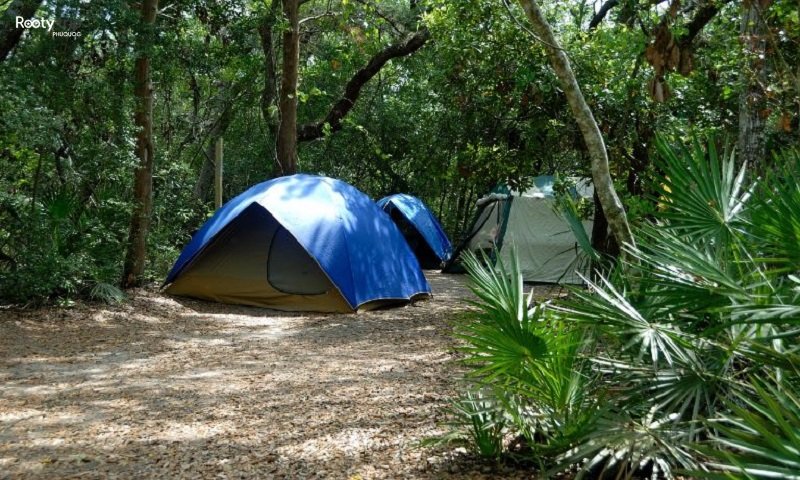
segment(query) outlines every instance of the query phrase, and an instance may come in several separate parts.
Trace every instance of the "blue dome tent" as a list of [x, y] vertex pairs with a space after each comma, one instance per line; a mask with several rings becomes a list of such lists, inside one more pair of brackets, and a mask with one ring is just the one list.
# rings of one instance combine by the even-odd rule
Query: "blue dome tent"
[[435, 216], [419, 198], [404, 194], [395, 194], [381, 199], [377, 203], [392, 219], [398, 226], [414, 252], [423, 268], [440, 268], [442, 263], [447, 261], [450, 257], [452, 248], [450, 241]]
[[366, 195], [347, 183], [331, 178], [299, 174], [275, 179], [255, 185], [223, 206], [202, 226], [182, 252], [166, 279], [167, 293], [222, 302], [261, 306], [291, 311], [351, 312], [394, 305], [429, 295], [430, 289], [417, 261], [400, 232], [392, 222]]

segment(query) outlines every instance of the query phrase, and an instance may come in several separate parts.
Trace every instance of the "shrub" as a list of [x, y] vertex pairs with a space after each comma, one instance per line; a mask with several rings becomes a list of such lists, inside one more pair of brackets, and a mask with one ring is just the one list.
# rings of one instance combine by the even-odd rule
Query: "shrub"
[[776, 169], [763, 180], [749, 179], [746, 165], [736, 167], [733, 153], [718, 154], [712, 141], [704, 148], [697, 140], [688, 148], [673, 145], [663, 138], [658, 140], [662, 190], [656, 217], [636, 229], [637, 247], [628, 249], [632, 260], [626, 268], [588, 282], [588, 289], [575, 289], [565, 302], [531, 306], [523, 294], [522, 281], [515, 264], [487, 266], [473, 258], [466, 262], [482, 314], [459, 333], [472, 379], [491, 386], [510, 420], [509, 433], [524, 435], [530, 447], [527, 453], [547, 474], [577, 468], [579, 476], [672, 478], [682, 470], [698, 475], [734, 474], [758, 478], [790, 471], [797, 459], [795, 419], [797, 414], [798, 358], [794, 353], [800, 317], [800, 193], [797, 154], [778, 156]]

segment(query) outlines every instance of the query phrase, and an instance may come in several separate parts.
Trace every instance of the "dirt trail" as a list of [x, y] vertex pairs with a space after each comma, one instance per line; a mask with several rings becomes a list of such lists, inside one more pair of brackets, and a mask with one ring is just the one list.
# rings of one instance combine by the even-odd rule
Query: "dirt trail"
[[415, 447], [418, 441], [440, 431], [441, 411], [456, 390], [459, 375], [453, 355], [450, 321], [466, 309], [464, 276], [428, 274], [436, 298], [402, 308], [351, 315], [298, 314], [172, 298], [141, 290], [123, 307], [80, 306], [70, 309], [45, 309], [17, 312], [0, 309], [0, 479], [11, 478], [490, 478], [500, 474], [480, 465], [451, 458], [434, 449]]

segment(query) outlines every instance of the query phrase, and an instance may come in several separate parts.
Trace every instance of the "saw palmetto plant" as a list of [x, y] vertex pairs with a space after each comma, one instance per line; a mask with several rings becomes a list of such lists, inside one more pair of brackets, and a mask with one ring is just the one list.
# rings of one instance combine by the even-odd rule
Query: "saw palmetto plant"
[[661, 192], [657, 217], [636, 229], [637, 247], [630, 250], [624, 275], [595, 276], [584, 289], [575, 289], [567, 300], [544, 305], [531, 305], [515, 262], [490, 266], [474, 257], [465, 262], [472, 279], [480, 315], [460, 330], [471, 379], [491, 387], [509, 420], [507, 433], [526, 437], [529, 456], [547, 473], [575, 470], [578, 476], [673, 478], [679, 471], [711, 476], [730, 475], [745, 478], [782, 478], [800, 462], [797, 391], [799, 362], [795, 353], [800, 324], [800, 164], [795, 153], [776, 158], [774, 171], [761, 179], [751, 178], [746, 165], [737, 165], [732, 152], [718, 153], [713, 141], [704, 146], [696, 139], [688, 149], [662, 138], [658, 143]]

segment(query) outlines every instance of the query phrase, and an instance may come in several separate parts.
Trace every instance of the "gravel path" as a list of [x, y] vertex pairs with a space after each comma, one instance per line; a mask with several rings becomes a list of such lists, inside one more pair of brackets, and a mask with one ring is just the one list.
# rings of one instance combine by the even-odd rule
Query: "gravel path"
[[70, 309], [0, 310], [0, 478], [339, 478], [351, 480], [375, 478], [494, 478], [502, 473], [441, 450], [417, 447], [418, 441], [441, 431], [442, 410], [456, 390], [459, 375], [452, 351], [451, 321], [466, 310], [464, 276], [428, 274], [436, 298], [402, 308], [351, 315], [298, 314], [172, 298], [140, 290], [122, 307], [79, 306]]

